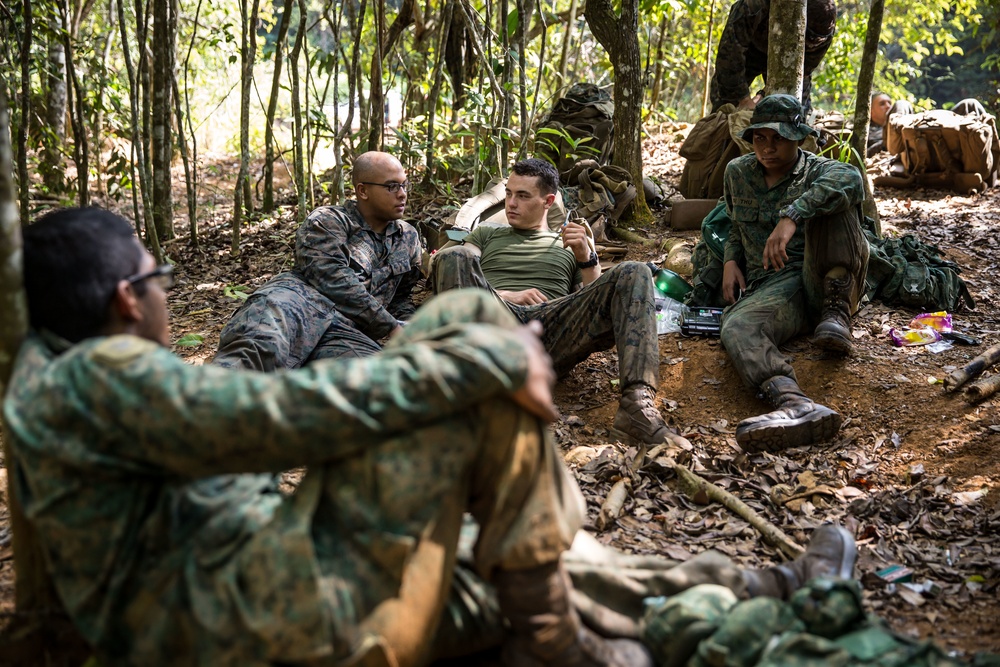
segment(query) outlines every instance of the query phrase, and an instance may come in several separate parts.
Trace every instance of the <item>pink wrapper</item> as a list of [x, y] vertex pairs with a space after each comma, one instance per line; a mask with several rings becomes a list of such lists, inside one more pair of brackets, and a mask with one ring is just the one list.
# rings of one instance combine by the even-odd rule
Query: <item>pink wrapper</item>
[[912, 329], [917, 329], [929, 327], [940, 333], [948, 333], [952, 331], [952, 316], [948, 313], [944, 311], [930, 313], [923, 313], [918, 315], [911, 320], [908, 327]]
[[898, 329], [894, 328], [890, 329], [889, 334], [890, 338], [896, 346], [917, 346], [930, 344], [941, 340], [941, 334], [933, 328], [926, 326], [921, 328], [908, 328]]

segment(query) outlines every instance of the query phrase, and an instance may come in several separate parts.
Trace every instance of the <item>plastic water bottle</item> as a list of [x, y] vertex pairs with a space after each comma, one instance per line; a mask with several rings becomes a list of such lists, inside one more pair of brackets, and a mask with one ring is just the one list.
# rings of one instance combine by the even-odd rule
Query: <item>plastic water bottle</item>
[[686, 308], [684, 304], [661, 293], [657, 293], [654, 299], [656, 312], [657, 334], [677, 333], [681, 331], [680, 320], [682, 315]]

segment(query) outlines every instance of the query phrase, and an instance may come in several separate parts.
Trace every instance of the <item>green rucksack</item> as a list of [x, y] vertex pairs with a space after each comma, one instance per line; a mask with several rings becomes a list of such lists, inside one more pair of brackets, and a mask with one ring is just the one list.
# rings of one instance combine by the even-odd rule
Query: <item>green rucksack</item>
[[938, 246], [923, 243], [915, 235], [907, 234], [898, 238], [877, 238], [871, 231], [865, 230], [871, 251], [866, 282], [866, 295], [870, 298], [878, 298], [887, 304], [905, 306], [918, 310], [930, 312], [943, 310], [953, 312], [963, 307], [975, 309], [975, 303], [964, 281], [959, 275], [960, 269], [956, 263], [941, 258]]
[[594, 159], [600, 166], [609, 163], [613, 149], [613, 117], [614, 105], [608, 93], [591, 83], [576, 83], [568, 90], [565, 96], [558, 100], [549, 114], [542, 118], [535, 135], [535, 157], [545, 159], [553, 164], [564, 178], [579, 160]]

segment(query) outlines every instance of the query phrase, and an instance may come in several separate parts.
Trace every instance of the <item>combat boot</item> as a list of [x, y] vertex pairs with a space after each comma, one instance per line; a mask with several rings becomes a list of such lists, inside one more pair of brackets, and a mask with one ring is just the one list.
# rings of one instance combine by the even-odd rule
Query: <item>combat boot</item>
[[857, 559], [857, 549], [854, 539], [849, 532], [841, 526], [833, 524], [826, 524], [816, 529], [804, 554], [791, 562], [761, 570], [745, 570], [743, 573], [749, 597], [765, 596], [788, 600], [794, 592], [810, 580], [819, 577], [848, 579], [853, 578], [854, 567]]
[[500, 609], [510, 623], [511, 633], [503, 648], [502, 661], [508, 667], [654, 667], [650, 653], [638, 642], [624, 639], [611, 640], [602, 638], [583, 625], [570, 600], [572, 583], [559, 561], [527, 570], [499, 570], [494, 578]]
[[772, 412], [743, 420], [737, 425], [736, 439], [744, 451], [751, 453], [762, 451], [777, 451], [829, 440], [838, 432], [842, 422], [841, 416], [831, 409], [814, 402], [805, 395], [793, 379], [785, 376], [774, 376], [762, 385], [763, 394], [777, 409]]
[[652, 388], [640, 383], [636, 383], [623, 390], [618, 410], [613, 423], [614, 430], [645, 444], [660, 444], [671, 438], [674, 434], [665, 423], [654, 403], [655, 393]]
[[847, 355], [852, 349], [853, 345], [851, 331], [851, 312], [850, 297], [854, 284], [854, 278], [844, 267], [837, 267], [826, 274], [823, 284], [824, 298], [821, 319], [814, 332], [813, 342], [819, 347], [841, 355]]

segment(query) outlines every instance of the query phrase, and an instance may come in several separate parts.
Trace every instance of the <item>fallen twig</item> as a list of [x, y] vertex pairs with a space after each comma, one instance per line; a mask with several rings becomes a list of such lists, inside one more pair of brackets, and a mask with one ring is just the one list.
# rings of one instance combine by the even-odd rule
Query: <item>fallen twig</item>
[[596, 526], [598, 530], [602, 531], [617, 519], [621, 512], [628, 496], [629, 478], [622, 478], [612, 486], [601, 508], [596, 522]]
[[1000, 374], [995, 374], [987, 378], [978, 380], [967, 387], [966, 392], [966, 399], [971, 403], [975, 403], [980, 402], [996, 394], [1000, 389]]
[[973, 378], [977, 376], [987, 368], [1000, 361], [1000, 343], [992, 346], [976, 357], [965, 366], [952, 372], [944, 381], [944, 387], [946, 391], [954, 391]]
[[778, 548], [787, 558], [792, 559], [802, 554], [805, 550], [779, 528], [760, 515], [742, 501], [732, 494], [698, 475], [683, 465], [675, 465], [674, 470], [678, 477], [682, 492], [692, 497], [700, 491], [705, 493], [709, 499], [719, 503], [745, 520], [759, 532], [768, 543]]

